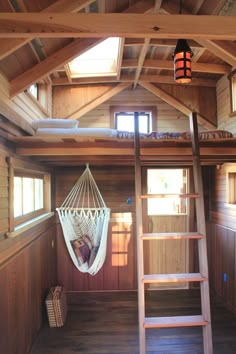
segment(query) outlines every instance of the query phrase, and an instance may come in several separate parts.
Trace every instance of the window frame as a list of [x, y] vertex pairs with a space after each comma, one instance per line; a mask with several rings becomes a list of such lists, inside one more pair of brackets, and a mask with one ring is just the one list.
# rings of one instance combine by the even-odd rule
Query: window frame
[[228, 76], [230, 87], [230, 116], [236, 116], [236, 69], [232, 71]]
[[41, 179], [43, 182], [43, 207], [27, 213], [23, 213], [22, 215], [14, 217], [14, 222], [15, 226], [17, 226], [36, 217], [45, 213], [46, 212], [45, 203], [45, 199], [46, 195], [45, 190], [45, 179], [46, 177], [44, 175], [35, 173], [36, 174], [28, 173], [29, 172], [24, 173], [23, 171], [19, 170], [16, 169], [14, 172], [14, 178], [17, 177], [24, 178], [24, 177], [28, 178], [37, 179]]
[[[29, 223], [34, 221], [38, 218], [43, 216], [51, 212], [51, 174], [49, 170], [43, 168], [40, 172], [37, 167], [30, 163], [24, 163], [20, 161], [17, 161], [13, 158], [9, 158], [9, 212], [9, 233], [13, 232], [20, 227], [24, 227], [26, 223]], [[14, 176], [23, 177], [27, 177], [41, 179], [43, 180], [43, 208], [38, 209], [32, 212], [27, 213], [20, 216], [14, 217]]]
[[151, 121], [152, 131], [157, 131], [157, 107], [155, 106], [133, 106], [117, 105], [115, 106], [110, 106], [110, 127], [114, 129], [116, 129], [115, 121], [115, 117], [117, 113], [130, 112], [128, 113], [141, 112], [150, 113], [151, 115]]

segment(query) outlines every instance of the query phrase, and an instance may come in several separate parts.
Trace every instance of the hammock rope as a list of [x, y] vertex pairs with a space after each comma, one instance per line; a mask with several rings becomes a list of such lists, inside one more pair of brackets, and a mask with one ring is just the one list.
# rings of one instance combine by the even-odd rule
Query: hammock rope
[[74, 264], [81, 272], [87, 272], [92, 275], [95, 275], [101, 268], [105, 260], [106, 254], [108, 227], [110, 215], [110, 209], [106, 207], [105, 203], [95, 181], [87, 164], [85, 170], [69, 193], [60, 207], [56, 209], [58, 213], [63, 232], [64, 237], [67, 248]]

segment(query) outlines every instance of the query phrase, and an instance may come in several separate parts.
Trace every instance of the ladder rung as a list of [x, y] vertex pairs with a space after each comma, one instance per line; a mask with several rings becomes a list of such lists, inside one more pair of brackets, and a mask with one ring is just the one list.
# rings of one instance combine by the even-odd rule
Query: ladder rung
[[208, 321], [204, 320], [203, 316], [201, 315], [198, 315], [194, 316], [184, 316], [164, 317], [148, 317], [144, 319], [144, 328], [160, 328], [175, 327], [179, 327], [200, 326], [204, 326], [208, 325]]
[[146, 283], [150, 284], [153, 283], [163, 283], [176, 282], [174, 283], [181, 282], [197, 282], [204, 281], [208, 278], [202, 276], [200, 273], [184, 273], [180, 274], [152, 274], [144, 275], [143, 282]]
[[160, 198], [199, 198], [200, 196], [200, 194], [196, 193], [182, 193], [178, 194], [150, 194], [140, 195], [140, 198], [143, 199]]
[[140, 237], [144, 240], [167, 239], [165, 240], [174, 239], [202, 239], [203, 237], [203, 235], [198, 233], [199, 232], [175, 232], [173, 233], [170, 232], [166, 233], [145, 233]]

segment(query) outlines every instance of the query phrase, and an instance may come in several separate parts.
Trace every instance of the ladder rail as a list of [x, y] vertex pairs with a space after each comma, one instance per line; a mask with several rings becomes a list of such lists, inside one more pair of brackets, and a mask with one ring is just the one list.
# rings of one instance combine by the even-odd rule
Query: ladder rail
[[[197, 112], [192, 112], [189, 117], [190, 129], [190, 133], [192, 142], [193, 154], [195, 158], [193, 161], [193, 166], [194, 184], [195, 192], [199, 193], [200, 198], [196, 199], [196, 209], [197, 229], [199, 233], [200, 233], [206, 236], [198, 241], [198, 249], [199, 267], [200, 273], [208, 279], [209, 279], [208, 263], [207, 256], [206, 224], [205, 221], [205, 207], [204, 202], [202, 174], [200, 159], [200, 151], [198, 137]], [[205, 319], [209, 324], [203, 328], [203, 335], [204, 353], [209, 354], [213, 354], [212, 335], [211, 323], [210, 300], [210, 296], [209, 281], [200, 284], [201, 299], [202, 311]]]
[[[156, 328], [186, 326], [202, 326], [203, 332], [203, 340], [204, 354], [213, 354], [210, 303], [209, 278], [207, 256], [206, 231], [202, 175], [199, 144], [198, 137], [197, 114], [194, 112], [189, 115], [190, 132], [192, 144], [192, 158], [194, 183], [195, 193], [177, 195], [181, 197], [195, 198], [195, 203], [197, 223], [197, 232], [171, 233], [143, 233], [143, 229], [142, 200], [150, 198], [170, 198], [174, 195], [147, 195], [142, 195], [141, 170], [141, 165], [144, 161], [140, 155], [140, 147], [138, 113], [135, 111], [135, 137], [134, 141], [135, 153], [135, 189], [136, 211], [136, 226], [137, 248], [137, 265], [138, 287], [138, 302], [139, 324], [139, 342], [140, 354], [146, 354], [146, 337], [145, 328]], [[200, 284], [201, 302], [202, 312], [202, 316], [184, 316], [156, 318], [145, 318], [145, 284], [154, 282], [183, 281], [198, 281]], [[146, 240], [161, 239], [186, 239], [190, 238], [197, 239], [198, 245], [199, 269], [199, 273], [173, 274], [144, 275], [144, 246], [143, 242]]]
[[143, 234], [142, 213], [142, 201], [139, 197], [141, 194], [142, 187], [141, 184], [141, 174], [140, 151], [139, 128], [139, 120], [138, 113], [136, 112], [134, 113], [135, 131], [135, 137], [134, 141], [135, 151], [135, 190], [136, 212], [136, 229], [137, 251], [137, 260], [138, 294], [138, 306], [139, 328], [139, 342], [140, 354], [146, 354], [146, 336], [144, 324], [145, 314], [145, 301], [144, 284], [142, 280], [144, 272], [143, 242], [140, 236]]

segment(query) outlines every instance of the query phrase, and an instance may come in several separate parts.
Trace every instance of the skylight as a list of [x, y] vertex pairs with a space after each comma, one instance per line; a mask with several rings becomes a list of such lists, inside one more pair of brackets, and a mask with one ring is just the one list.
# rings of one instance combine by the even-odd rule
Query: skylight
[[118, 60], [120, 45], [120, 38], [112, 37], [114, 38], [109, 38], [100, 43], [79, 56], [72, 61], [68, 64], [69, 66], [71, 78], [87, 77], [108, 76], [116, 76], [118, 68], [117, 69]]

